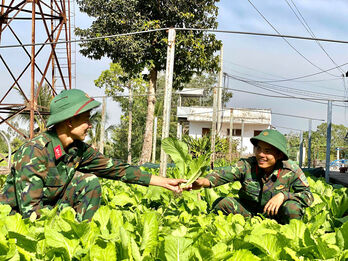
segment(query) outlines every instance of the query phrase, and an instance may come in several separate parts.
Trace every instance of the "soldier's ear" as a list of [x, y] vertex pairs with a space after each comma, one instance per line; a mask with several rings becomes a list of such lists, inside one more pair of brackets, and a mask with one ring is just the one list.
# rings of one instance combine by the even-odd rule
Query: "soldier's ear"
[[66, 125], [70, 128], [74, 127], [73, 126], [71, 118], [66, 120], [65, 119]]

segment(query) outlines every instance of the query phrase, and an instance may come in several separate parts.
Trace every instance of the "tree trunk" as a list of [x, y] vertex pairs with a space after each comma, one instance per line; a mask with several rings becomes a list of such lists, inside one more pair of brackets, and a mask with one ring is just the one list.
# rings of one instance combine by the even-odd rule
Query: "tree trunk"
[[148, 93], [148, 97], [147, 99], [148, 103], [146, 121], [144, 137], [144, 142], [142, 147], [142, 151], [140, 159], [139, 165], [143, 164], [147, 162], [150, 162], [151, 158], [152, 148], [153, 126], [154, 116], [156, 97], [155, 96], [157, 76], [157, 70], [153, 69], [151, 69], [150, 74], [150, 81], [148, 90], [147, 95]]

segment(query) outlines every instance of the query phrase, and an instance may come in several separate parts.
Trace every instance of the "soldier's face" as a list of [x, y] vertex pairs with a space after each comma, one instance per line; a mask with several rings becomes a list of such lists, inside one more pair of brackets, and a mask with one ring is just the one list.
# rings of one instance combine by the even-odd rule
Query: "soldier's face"
[[258, 164], [259, 167], [265, 169], [272, 169], [276, 163], [276, 161], [282, 157], [281, 152], [277, 149], [271, 145], [267, 143], [262, 141], [258, 141], [257, 145], [255, 147], [255, 154]]
[[88, 112], [85, 112], [72, 118], [70, 123], [71, 125], [71, 130], [70, 130], [72, 138], [75, 140], [79, 140], [83, 141], [86, 137], [87, 136], [88, 128], [89, 130], [92, 126], [90, 122], [90, 111], [86, 111]]

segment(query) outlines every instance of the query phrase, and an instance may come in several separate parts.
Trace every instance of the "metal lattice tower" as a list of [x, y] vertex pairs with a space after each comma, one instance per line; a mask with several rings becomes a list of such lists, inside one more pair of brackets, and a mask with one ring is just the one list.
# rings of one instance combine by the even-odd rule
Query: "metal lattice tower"
[[[38, 106], [37, 101], [40, 90], [44, 85], [49, 86], [50, 96], [55, 96], [59, 89], [72, 89], [75, 77], [71, 74], [75, 71], [75, 58], [73, 62], [71, 57], [76, 55], [75, 46], [71, 43], [74, 24], [74, 13], [73, 0], [27, 0], [23, 1], [13, 0], [1, 0], [0, 11], [0, 75], [1, 79], [0, 94], [0, 125], [5, 123], [26, 138], [29, 136], [21, 132], [11, 124], [9, 120], [20, 114], [30, 114], [30, 121], [29, 138], [34, 137], [34, 116], [41, 117], [48, 108]], [[22, 101], [19, 96], [23, 97]]]

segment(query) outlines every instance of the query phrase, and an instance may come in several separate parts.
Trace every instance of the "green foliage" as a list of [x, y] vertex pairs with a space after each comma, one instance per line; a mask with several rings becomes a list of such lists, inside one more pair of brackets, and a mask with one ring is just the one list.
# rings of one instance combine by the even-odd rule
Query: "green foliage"
[[206, 170], [209, 166], [210, 161], [210, 157], [209, 153], [205, 154], [198, 155], [194, 159], [189, 152], [187, 144], [183, 142], [173, 138], [168, 138], [162, 140], [162, 147], [165, 152], [171, 157], [175, 164], [178, 170], [178, 175], [175, 176], [183, 178], [188, 178], [188, 180], [185, 184], [186, 187], [191, 184], [199, 177], [204, 174]]
[[[183, 0], [173, 2], [167, 1], [133, 1], [78, 0], [80, 10], [95, 19], [91, 26], [87, 29], [76, 28], [76, 34], [84, 38], [92, 38], [96, 36], [120, 34], [153, 29], [174, 27], [201, 28], [217, 28], [217, 11], [216, 0], [207, 0], [195, 2], [189, 4]], [[131, 75], [138, 75], [145, 68], [159, 72], [165, 69], [166, 63], [167, 41], [167, 31], [160, 31], [142, 34], [137, 34], [89, 41], [81, 44], [81, 53], [89, 58], [98, 59], [104, 56], [108, 57], [114, 62], [120, 64], [123, 69]], [[196, 31], [178, 31], [176, 35], [174, 78], [176, 87], [188, 81], [194, 73], [206, 71], [211, 72], [218, 68], [218, 57], [214, 56], [216, 51], [220, 50], [221, 42], [217, 40], [215, 35]], [[95, 5], [101, 7], [96, 9]]]
[[[327, 123], [323, 123], [318, 126], [316, 131], [312, 131], [311, 135], [312, 139], [311, 144], [311, 150], [312, 154], [311, 157], [313, 161], [318, 160], [322, 160], [322, 161], [326, 159], [326, 145], [327, 127]], [[336, 156], [336, 147], [345, 147], [345, 142], [344, 138], [348, 132], [348, 128], [343, 125], [338, 125], [332, 124], [331, 133], [331, 140], [330, 159], [334, 160]], [[294, 134], [286, 135], [288, 142], [288, 147], [289, 151], [290, 159], [295, 160], [297, 159], [297, 153], [299, 150], [299, 135]], [[305, 150], [308, 145], [308, 131], [303, 133], [303, 138], [304, 154], [306, 150]], [[340, 151], [340, 158], [346, 158], [348, 154], [348, 150], [344, 149]]]
[[[25, 220], [18, 214], [10, 216], [10, 206], [0, 204], [0, 258], [4, 260], [179, 260], [326, 260], [346, 260], [348, 256], [348, 231], [347, 210], [339, 214], [333, 209], [344, 209], [347, 192], [346, 188], [334, 188], [320, 180], [308, 178], [315, 200], [314, 205], [307, 209], [303, 220], [291, 220], [289, 224], [282, 225], [273, 220], [258, 217], [246, 218], [240, 215], [228, 215], [207, 213], [212, 194], [207, 195], [206, 191], [213, 191], [216, 196], [232, 196], [241, 186], [237, 183], [231, 183], [214, 189], [186, 192], [180, 197], [174, 196], [172, 192], [159, 187], [145, 187], [126, 184], [110, 180], [102, 180], [103, 204], [96, 213], [91, 222], [77, 222], [75, 218], [75, 210], [66, 207], [58, 216], [56, 208], [52, 210], [44, 209], [39, 220], [33, 215]], [[335, 196], [335, 203], [329, 203], [331, 196]]]

